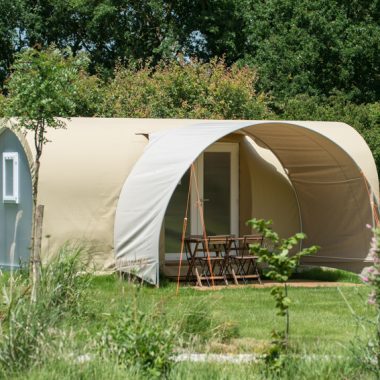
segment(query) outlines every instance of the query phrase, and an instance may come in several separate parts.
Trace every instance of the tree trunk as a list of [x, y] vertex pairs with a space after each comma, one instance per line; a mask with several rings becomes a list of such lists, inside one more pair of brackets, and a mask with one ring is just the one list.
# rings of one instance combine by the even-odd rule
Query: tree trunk
[[33, 193], [32, 195], [33, 199], [33, 214], [32, 223], [31, 246], [30, 271], [31, 275], [32, 287], [32, 293], [31, 298], [32, 302], [36, 302], [37, 298], [37, 291], [39, 282], [41, 261], [40, 257], [41, 245], [41, 237], [38, 242], [37, 236], [40, 232], [42, 238], [42, 228], [43, 210], [43, 206], [37, 206], [38, 191], [39, 175], [40, 164], [39, 157], [39, 152], [37, 152], [37, 157], [35, 161], [34, 170]]
[[31, 301], [35, 303], [37, 299], [38, 285], [39, 287], [41, 268], [41, 253], [42, 233], [42, 229], [44, 209], [44, 205], [38, 205], [35, 212], [34, 234], [33, 241], [34, 244], [32, 248], [33, 249], [32, 266], [32, 290]]

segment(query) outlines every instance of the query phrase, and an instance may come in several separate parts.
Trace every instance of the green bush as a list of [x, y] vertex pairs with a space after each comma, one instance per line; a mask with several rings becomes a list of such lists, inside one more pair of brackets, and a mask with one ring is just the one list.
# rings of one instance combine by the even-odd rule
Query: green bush
[[255, 92], [255, 85], [257, 80], [256, 71], [247, 67], [240, 68], [236, 66], [228, 67], [223, 60], [214, 59], [209, 63], [203, 63], [193, 60], [189, 62], [179, 61], [162, 62], [153, 68], [143, 67], [138, 68], [117, 66], [115, 72], [115, 77], [105, 89], [103, 108], [99, 115], [110, 117], [191, 118], [210, 119], [258, 119], [265, 118], [268, 114], [265, 95]]

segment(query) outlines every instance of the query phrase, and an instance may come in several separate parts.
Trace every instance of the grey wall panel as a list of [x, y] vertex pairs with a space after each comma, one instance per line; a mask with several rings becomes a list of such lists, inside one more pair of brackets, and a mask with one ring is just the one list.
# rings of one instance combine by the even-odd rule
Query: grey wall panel
[[[15, 241], [14, 259], [13, 264], [18, 266], [20, 261], [24, 264], [28, 263], [30, 252], [30, 242], [32, 219], [32, 181], [28, 161], [22, 146], [16, 136], [10, 130], [6, 129], [0, 135], [0, 153], [1, 163], [0, 168], [1, 172], [0, 179], [0, 267], [7, 267], [12, 265], [10, 254], [13, 241]], [[19, 162], [18, 166], [19, 174], [19, 203], [8, 203], [3, 201], [3, 169], [2, 162], [3, 152], [17, 152]], [[19, 215], [20, 220], [16, 224], [17, 215]]]

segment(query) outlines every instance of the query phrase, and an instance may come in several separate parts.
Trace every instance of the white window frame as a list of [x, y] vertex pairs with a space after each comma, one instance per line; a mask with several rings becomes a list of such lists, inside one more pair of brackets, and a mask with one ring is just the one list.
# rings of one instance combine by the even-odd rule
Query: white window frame
[[[3, 203], [19, 203], [19, 157], [17, 152], [3, 152], [3, 173], [2, 177], [3, 183]], [[13, 195], [7, 195], [6, 192], [7, 182], [9, 179], [7, 175], [6, 168], [6, 160], [11, 160], [13, 164]]]

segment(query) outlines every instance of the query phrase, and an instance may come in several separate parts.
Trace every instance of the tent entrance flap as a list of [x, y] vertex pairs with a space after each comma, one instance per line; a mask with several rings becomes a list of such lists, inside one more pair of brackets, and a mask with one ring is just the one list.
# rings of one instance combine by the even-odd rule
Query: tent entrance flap
[[[248, 121], [235, 122], [231, 121], [202, 122], [161, 132], [153, 137], [126, 180], [120, 195], [116, 212], [114, 238], [117, 270], [135, 273], [146, 281], [154, 284], [158, 284], [159, 255], [161, 230], [169, 203], [179, 183], [192, 163], [209, 147], [222, 138], [239, 130], [264, 142], [279, 160], [286, 171], [299, 196], [300, 211], [304, 222], [303, 229], [309, 238], [307, 244], [319, 244], [323, 248], [318, 254], [320, 260], [325, 254], [343, 259], [345, 255], [365, 259], [370, 238], [363, 222], [372, 222], [372, 212], [364, 186], [358, 185], [353, 193], [353, 180], [357, 178], [360, 170], [366, 171], [363, 165], [373, 159], [367, 146], [352, 128], [342, 123], [308, 122]], [[303, 185], [305, 181], [312, 182], [322, 181], [326, 190], [321, 198], [316, 187]], [[328, 230], [324, 229], [324, 235], [319, 234], [320, 226], [329, 220], [337, 221]], [[213, 156], [206, 157], [203, 170], [209, 172], [208, 162], [217, 161], [221, 166], [224, 159], [216, 160]], [[344, 244], [345, 230], [354, 235], [350, 239], [350, 245]], [[377, 177], [372, 177], [371, 187], [377, 189], [378, 185]], [[335, 208], [327, 207], [329, 198], [339, 200], [333, 204]], [[239, 211], [239, 207], [230, 204], [230, 212]], [[207, 190], [203, 195], [204, 200], [213, 194]], [[334, 183], [341, 180], [347, 181], [339, 186]], [[226, 227], [221, 225], [216, 227], [215, 232]], [[207, 177], [203, 186], [209, 186]], [[206, 214], [208, 204], [204, 202]], [[233, 170], [229, 175], [240, 172]], [[227, 207], [222, 213], [228, 213]], [[210, 220], [207, 226], [213, 226]], [[344, 214], [343, 218], [335, 217]], [[276, 210], [272, 210], [275, 217]]]

